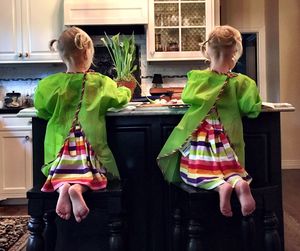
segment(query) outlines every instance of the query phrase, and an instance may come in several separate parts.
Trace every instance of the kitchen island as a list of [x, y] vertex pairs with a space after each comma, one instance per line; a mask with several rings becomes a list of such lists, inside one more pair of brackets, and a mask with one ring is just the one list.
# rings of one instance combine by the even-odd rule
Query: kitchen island
[[[172, 245], [173, 217], [172, 198], [169, 185], [165, 182], [156, 162], [156, 157], [172, 130], [178, 123], [186, 110], [166, 107], [148, 108], [139, 108], [116, 112], [107, 113], [107, 123], [108, 143], [116, 159], [125, 188], [124, 207], [125, 222], [124, 227], [125, 250], [132, 251], [173, 251]], [[270, 231], [278, 235], [280, 244], [279, 250], [284, 250], [281, 171], [280, 113], [286, 109], [266, 109], [255, 119], [243, 119], [246, 148], [246, 167], [253, 180], [251, 186], [254, 190], [263, 191], [267, 187], [271, 188], [259, 198], [257, 202], [258, 208], [254, 215], [254, 220], [257, 227], [257, 250], [264, 251], [264, 238]], [[45, 178], [40, 171], [43, 161], [43, 144], [45, 129], [47, 122], [35, 117], [34, 114], [27, 113], [20, 116], [33, 116], [33, 186], [38, 189], [43, 185]], [[233, 218], [231, 224], [237, 228], [224, 231], [232, 233], [231, 240], [237, 240], [237, 244], [221, 250], [242, 250], [238, 239], [240, 214]], [[224, 225], [228, 224], [228, 219], [224, 219]], [[218, 241], [222, 247], [222, 238]], [[271, 224], [266, 226], [268, 219]]]

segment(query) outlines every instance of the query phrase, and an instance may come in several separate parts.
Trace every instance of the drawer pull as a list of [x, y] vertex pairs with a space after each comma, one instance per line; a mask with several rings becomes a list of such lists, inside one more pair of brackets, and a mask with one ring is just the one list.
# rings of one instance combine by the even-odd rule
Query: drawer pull
[[30, 140], [30, 137], [29, 136], [25, 136], [25, 140], [28, 141]]

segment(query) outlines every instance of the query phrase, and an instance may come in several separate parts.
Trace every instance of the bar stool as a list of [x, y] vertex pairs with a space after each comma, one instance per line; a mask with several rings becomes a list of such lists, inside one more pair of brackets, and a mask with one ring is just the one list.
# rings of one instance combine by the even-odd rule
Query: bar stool
[[42, 193], [39, 189], [33, 188], [27, 192], [28, 204], [28, 212], [30, 216], [28, 227], [30, 234], [27, 244], [27, 251], [60, 250], [99, 250], [120, 251], [124, 250], [124, 245], [122, 235], [122, 222], [124, 213], [122, 210], [122, 197], [123, 191], [119, 181], [108, 182], [108, 189], [96, 191], [88, 191], [83, 194], [85, 200], [90, 210], [90, 212], [86, 219], [79, 223], [76, 222], [74, 217], [66, 221], [57, 216], [55, 209], [58, 197], [58, 193]]
[[172, 183], [170, 186], [170, 202], [172, 214], [171, 225], [171, 251], [178, 251], [235, 251], [282, 251], [281, 243], [278, 231], [278, 221], [274, 211], [274, 206], [272, 202], [277, 199], [274, 197], [275, 191], [279, 188], [275, 186], [251, 189], [256, 202], [256, 211], [251, 215], [245, 217], [241, 215], [239, 202], [234, 192], [232, 194], [231, 202], [233, 213], [233, 217], [224, 217], [219, 210], [219, 196], [217, 192], [204, 190], [190, 186], [184, 183]]

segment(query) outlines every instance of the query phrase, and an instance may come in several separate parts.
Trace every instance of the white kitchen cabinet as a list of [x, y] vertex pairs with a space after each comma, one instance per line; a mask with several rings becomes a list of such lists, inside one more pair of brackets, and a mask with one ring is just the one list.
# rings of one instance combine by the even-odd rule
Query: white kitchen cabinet
[[61, 62], [58, 53], [50, 52], [49, 45], [50, 40], [57, 38], [63, 29], [63, 0], [1, 0], [0, 5], [0, 19], [1, 23], [0, 30], [0, 63], [19, 63], [42, 62]]
[[188, 60], [195, 60], [204, 59], [200, 51], [200, 43], [206, 40], [209, 33], [215, 25], [219, 25], [220, 19], [219, 0], [149, 0], [149, 22], [147, 30], [147, 61]]
[[10, 198], [26, 198], [26, 193], [32, 186], [32, 141], [31, 118], [19, 118], [15, 115], [9, 115], [2, 114], [0, 117], [0, 200]]
[[148, 0], [84, 0], [86, 1], [78, 0], [64, 0], [64, 25], [115, 25], [122, 24], [120, 25], [129, 24], [148, 24]]

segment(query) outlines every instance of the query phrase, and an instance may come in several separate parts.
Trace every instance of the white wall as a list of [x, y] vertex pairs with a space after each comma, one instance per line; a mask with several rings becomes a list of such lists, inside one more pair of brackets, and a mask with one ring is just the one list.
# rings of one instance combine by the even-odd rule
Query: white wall
[[289, 112], [281, 113], [281, 117], [282, 167], [286, 169], [291, 168], [300, 168], [300, 143], [298, 134], [300, 129], [300, 118], [299, 114], [300, 102], [299, 96], [300, 92], [300, 69], [299, 71], [300, 55], [299, 51], [300, 39], [299, 27], [300, 21], [300, 0], [221, 0], [221, 23], [233, 25], [241, 30], [256, 29], [262, 32], [264, 40], [265, 65], [264, 71], [266, 84], [264, 92], [267, 101], [279, 102], [288, 102], [295, 106], [296, 112]]
[[281, 119], [282, 129], [282, 150], [283, 168], [300, 168], [300, 138], [299, 134], [300, 128], [300, 101], [299, 97], [300, 93], [300, 36], [299, 28], [300, 22], [300, 0], [279, 0], [279, 33], [280, 55], [280, 98], [282, 102], [287, 102], [291, 103], [295, 106], [296, 110], [295, 112], [287, 113], [282, 113]]

